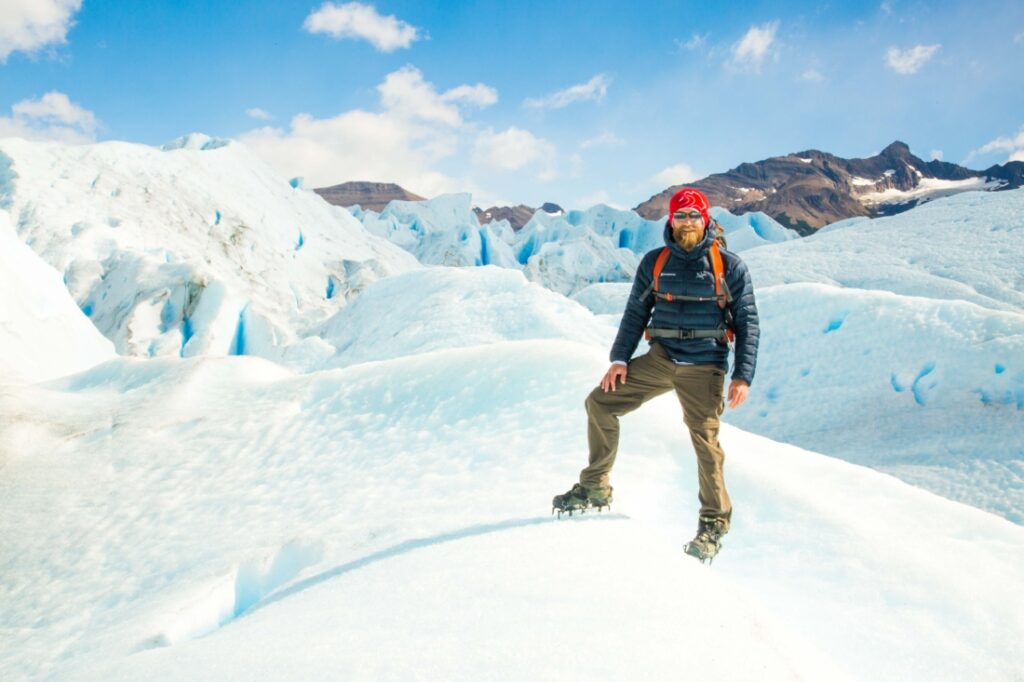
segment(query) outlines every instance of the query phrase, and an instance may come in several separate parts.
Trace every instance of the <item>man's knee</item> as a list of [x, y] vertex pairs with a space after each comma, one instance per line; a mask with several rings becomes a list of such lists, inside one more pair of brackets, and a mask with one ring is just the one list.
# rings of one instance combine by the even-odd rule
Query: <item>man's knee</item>
[[592, 414], [595, 412], [601, 412], [606, 411], [605, 407], [601, 399], [603, 398], [604, 392], [601, 387], [597, 387], [588, 395], [585, 401], [585, 407], [588, 414]]
[[705, 437], [715, 439], [720, 429], [720, 418], [715, 413], [700, 413], [696, 411], [688, 411], [684, 410], [684, 422], [688, 428], [692, 433], [698, 433]]
[[624, 396], [623, 392], [605, 391], [599, 386], [590, 393], [585, 401], [585, 405], [588, 415], [595, 416], [601, 415], [620, 416], [638, 407], [641, 401], [634, 396]]

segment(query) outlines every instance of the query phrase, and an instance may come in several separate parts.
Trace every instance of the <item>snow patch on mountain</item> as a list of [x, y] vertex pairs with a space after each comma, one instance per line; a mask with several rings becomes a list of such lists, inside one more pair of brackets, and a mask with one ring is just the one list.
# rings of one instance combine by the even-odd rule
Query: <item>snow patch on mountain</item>
[[[1004, 180], [987, 180], [982, 177], [975, 177], [958, 180], [946, 180], [935, 178], [921, 177], [921, 172], [911, 168], [921, 179], [913, 189], [905, 190], [891, 187], [883, 190], [857, 195], [859, 200], [867, 205], [881, 204], [904, 203], [912, 201], [923, 202], [968, 191], [991, 191], [1005, 184]], [[876, 182], [867, 181], [872, 186]]]

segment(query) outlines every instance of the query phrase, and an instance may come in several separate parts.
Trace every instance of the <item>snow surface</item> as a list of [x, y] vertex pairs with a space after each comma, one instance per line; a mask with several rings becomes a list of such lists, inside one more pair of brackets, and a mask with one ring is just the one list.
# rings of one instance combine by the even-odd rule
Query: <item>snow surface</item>
[[758, 287], [812, 281], [852, 289], [878, 289], [911, 296], [966, 301], [991, 309], [1019, 313], [1024, 310], [1024, 192], [1015, 190], [999, 192], [970, 192], [930, 202], [905, 213], [872, 220], [857, 218], [839, 223], [840, 229], [824, 228], [812, 236], [743, 254]]
[[0, 304], [0, 381], [42, 381], [87, 369], [114, 356], [113, 345], [101, 335], [71, 300], [59, 274], [39, 259], [33, 251], [18, 240], [6, 210], [0, 210]]
[[860, 679], [1013, 679], [1022, 661], [1024, 528], [912, 487], [885, 475], [726, 427], [722, 433], [737, 516], [723, 552], [709, 570], [681, 553], [696, 513], [694, 457], [674, 399], [666, 395], [625, 420], [614, 513], [558, 522], [545, 513], [549, 498], [573, 481], [586, 456], [583, 397], [606, 367], [603, 348], [557, 340], [498, 343], [423, 354], [297, 376], [258, 358], [118, 359], [68, 378], [0, 396], [0, 411], [34, 436], [3, 463], [0, 561], [3, 569], [0, 677], [74, 679], [563, 679], [568, 668], [587, 678], [673, 679], [697, 658], [723, 680]]
[[509, 340], [542, 339], [576, 340], [600, 346], [610, 346], [615, 330], [597, 321], [584, 307], [527, 280], [520, 272], [490, 266], [482, 268], [432, 268], [386, 278], [370, 286], [347, 307], [334, 316], [318, 331], [318, 335], [337, 350], [334, 356], [321, 362], [316, 368], [339, 367], [372, 360], [380, 360], [447, 348], [463, 347]]
[[311, 191], [297, 189], [240, 145], [193, 134], [165, 146], [165, 151], [142, 145], [113, 142], [77, 147], [12, 139], [0, 141], [0, 159], [10, 159], [9, 179], [0, 181], [18, 236], [63, 276], [74, 299], [121, 354], [147, 356], [253, 353], [277, 358], [285, 346], [301, 342], [310, 328], [321, 323], [370, 282], [387, 275], [420, 267], [414, 258], [385, 241], [373, 238], [345, 211], [329, 205]]

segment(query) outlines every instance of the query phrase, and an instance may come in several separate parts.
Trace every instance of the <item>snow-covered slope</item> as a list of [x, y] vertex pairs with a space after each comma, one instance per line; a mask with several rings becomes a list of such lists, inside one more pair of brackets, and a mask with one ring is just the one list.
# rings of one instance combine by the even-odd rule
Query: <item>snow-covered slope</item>
[[[561, 679], [568, 667], [587, 677], [673, 679], [696, 658], [715, 669], [715, 679], [1011, 679], [1022, 656], [1024, 529], [986, 513], [945, 500], [878, 473], [727, 428], [723, 432], [736, 515], [722, 555], [709, 570], [681, 554], [697, 510], [694, 458], [673, 397], [667, 395], [625, 419], [613, 514], [556, 522], [546, 513], [550, 497], [570, 484], [585, 461], [584, 396], [606, 367], [603, 348], [550, 340], [503, 343], [423, 354], [297, 377], [256, 358], [119, 359], [79, 375], [0, 398], [0, 410], [35, 428], [35, 439], [3, 463], [0, 562], [3, 566], [0, 677], [79, 679], [275, 678]], [[586, 624], [567, 627], [567, 613]]]
[[370, 286], [348, 306], [333, 317], [318, 331], [318, 335], [336, 350], [334, 356], [319, 363], [316, 368], [338, 367], [371, 360], [381, 360], [423, 352], [510, 340], [541, 339], [566, 339], [601, 345], [610, 344], [614, 330], [596, 320], [585, 308], [525, 279], [520, 272], [491, 266], [480, 268], [431, 268], [386, 278]]
[[734, 425], [896, 474], [904, 480], [1024, 523], [1024, 281], [1020, 264], [1024, 261], [1024, 190], [995, 193], [967, 193], [939, 199], [892, 218], [852, 222], [799, 241], [751, 251], [744, 256], [753, 274], [762, 316], [762, 351], [750, 408], [732, 417]]
[[1024, 523], [1024, 313], [994, 311], [968, 302], [905, 296], [887, 292], [802, 283], [758, 289], [758, 303], [762, 318], [762, 343], [756, 384], [747, 408], [729, 417], [739, 427], [893, 473], [908, 482]]
[[74, 299], [121, 354], [146, 356], [251, 353], [275, 357], [281, 347], [292, 344], [333, 313], [364, 286], [382, 276], [419, 267], [414, 258], [387, 242], [370, 236], [348, 212], [329, 205], [311, 191], [295, 187], [238, 144], [191, 135], [161, 149], [118, 142], [73, 147], [11, 139], [0, 141], [0, 165], [8, 168], [0, 182], [0, 199], [10, 211], [20, 238], [62, 275]]
[[743, 254], [759, 287], [798, 282], [814, 282], [856, 289], [876, 289], [918, 297], [968, 301], [997, 311], [1024, 311], [1024, 205], [1024, 191], [1012, 190], [1001, 192], [970, 192], [929, 202], [903, 214], [874, 220], [850, 219], [806, 238]]
[[19, 241], [6, 211], [0, 209], [0, 293], [0, 367], [0, 383], [11, 381], [41, 381], [84, 370], [113, 357], [114, 351], [111, 343], [101, 335], [71, 300], [59, 274], [39, 259], [33, 251]]

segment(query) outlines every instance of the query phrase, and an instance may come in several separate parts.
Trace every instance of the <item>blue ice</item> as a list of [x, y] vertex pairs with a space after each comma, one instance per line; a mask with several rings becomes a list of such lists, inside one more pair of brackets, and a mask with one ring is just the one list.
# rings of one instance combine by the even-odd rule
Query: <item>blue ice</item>
[[836, 330], [840, 329], [844, 322], [847, 315], [845, 312], [833, 317], [829, 322], [826, 328], [823, 333], [826, 334]]
[[248, 306], [247, 305], [240, 311], [236, 329], [236, 333], [231, 345], [230, 355], [246, 355], [246, 339], [245, 318]]
[[929, 362], [924, 366], [915, 379], [912, 386], [912, 391], [916, 402], [920, 405], [924, 406], [926, 392], [938, 384], [934, 381], [925, 387], [921, 385], [921, 381], [933, 371], [937, 365], [933, 362]]
[[13, 182], [17, 175], [13, 170], [13, 162], [11, 158], [2, 152], [0, 152], [0, 209], [6, 209], [10, 207], [13, 196], [14, 188]]
[[182, 338], [180, 354], [183, 358], [186, 347], [193, 336], [194, 332], [190, 318], [185, 317], [182, 321], [181, 328]]

